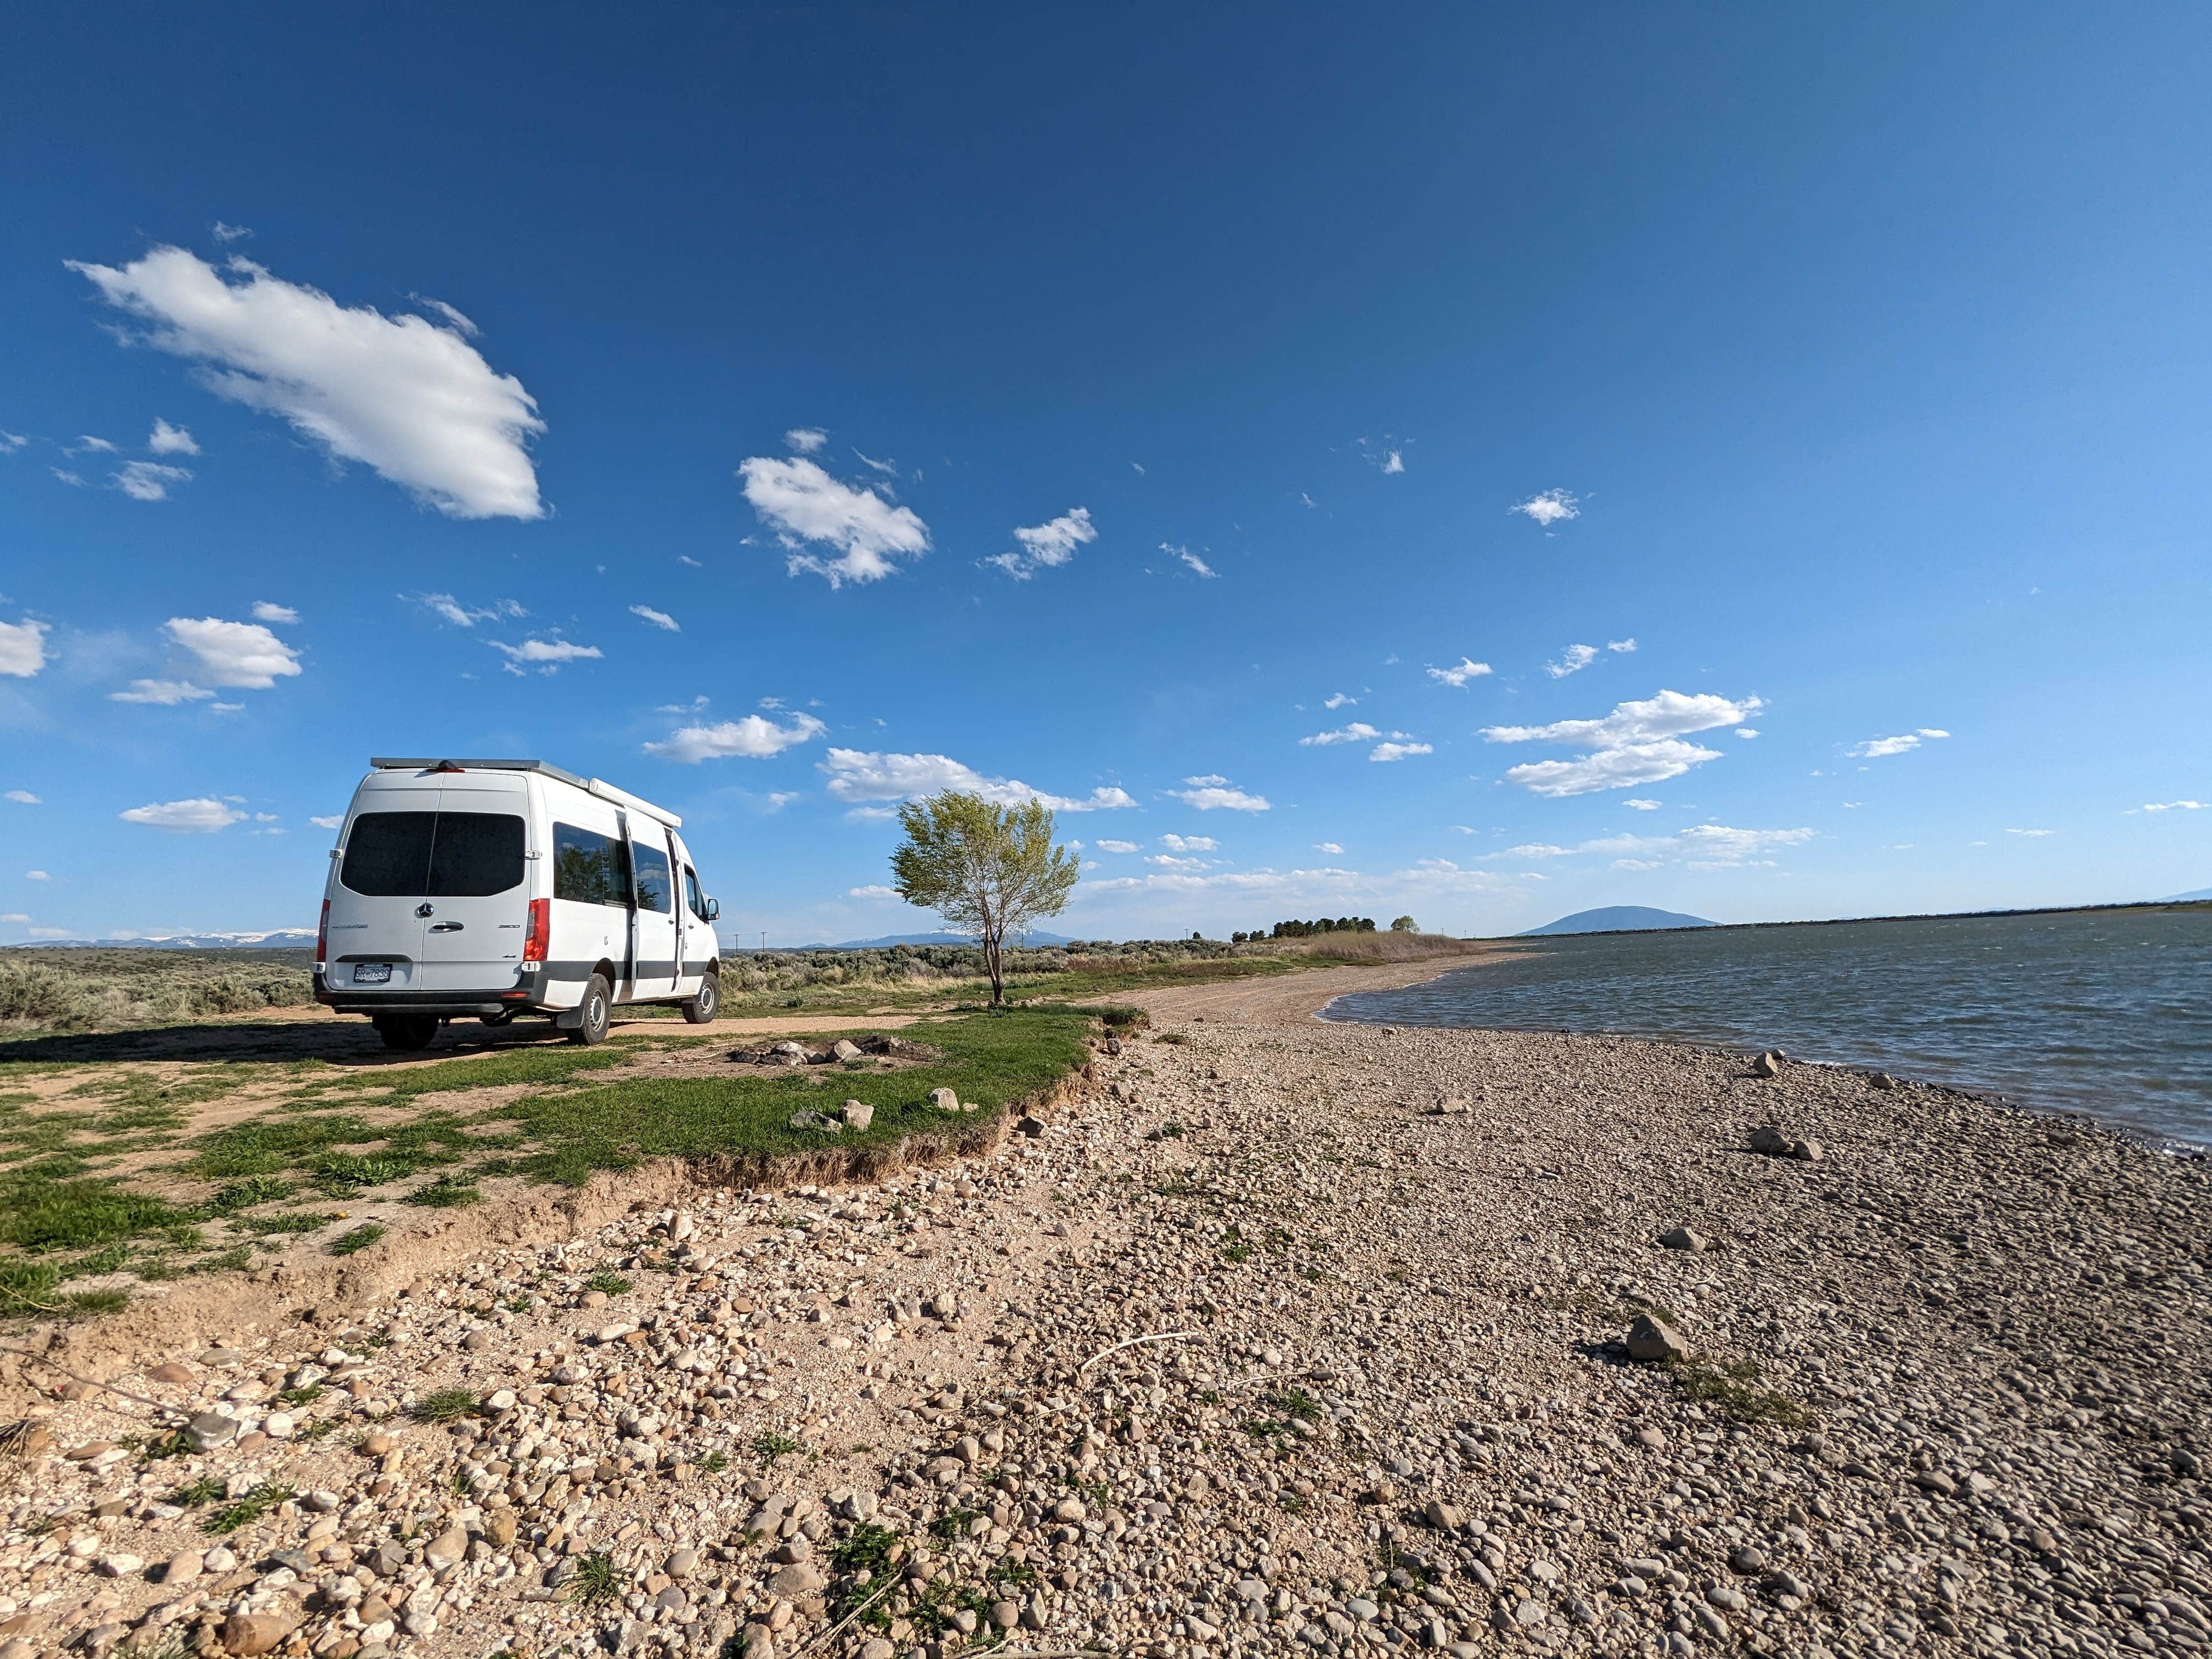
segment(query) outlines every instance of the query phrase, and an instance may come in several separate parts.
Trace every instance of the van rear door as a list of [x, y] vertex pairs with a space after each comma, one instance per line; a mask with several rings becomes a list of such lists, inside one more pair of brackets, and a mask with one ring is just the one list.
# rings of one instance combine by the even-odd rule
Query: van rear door
[[401, 991], [420, 988], [424, 922], [418, 911], [435, 827], [434, 792], [362, 790], [343, 841], [337, 881], [330, 889], [325, 984], [340, 994], [355, 989]]
[[483, 787], [441, 787], [438, 792], [438, 818], [423, 891], [422, 988], [443, 991], [500, 991], [513, 988], [528, 929], [527, 787], [520, 777], [486, 773]]

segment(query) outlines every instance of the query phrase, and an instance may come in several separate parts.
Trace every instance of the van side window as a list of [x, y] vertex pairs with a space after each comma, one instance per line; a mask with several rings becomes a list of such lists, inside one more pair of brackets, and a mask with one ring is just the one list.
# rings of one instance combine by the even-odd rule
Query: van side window
[[684, 884], [686, 904], [693, 915], [703, 922], [707, 921], [705, 900], [700, 888], [695, 870], [687, 864], [684, 868]]
[[627, 907], [629, 901], [629, 873], [623, 844], [615, 838], [557, 821], [554, 824], [554, 898], [575, 902]]
[[665, 915], [672, 911], [672, 886], [670, 863], [665, 851], [639, 842], [634, 848], [637, 901], [640, 908]]

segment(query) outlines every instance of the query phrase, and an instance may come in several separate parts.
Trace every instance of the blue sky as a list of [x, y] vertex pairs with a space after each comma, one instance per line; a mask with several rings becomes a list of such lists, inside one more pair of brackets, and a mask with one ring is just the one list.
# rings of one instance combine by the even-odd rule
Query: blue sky
[[2208, 465], [2212, 17], [2199, 8], [1703, 9], [862, 8], [421, 9], [291, 21], [222, 7], [19, 12], [0, 88], [0, 940], [313, 925], [330, 833], [369, 753], [536, 754], [673, 806], [745, 943], [860, 937], [927, 925], [883, 892], [896, 799], [948, 782], [1056, 799], [1087, 872], [1061, 932], [1125, 937], [1355, 912], [1492, 933], [1600, 903], [1645, 903], [1735, 921], [2134, 899], [2212, 884]]

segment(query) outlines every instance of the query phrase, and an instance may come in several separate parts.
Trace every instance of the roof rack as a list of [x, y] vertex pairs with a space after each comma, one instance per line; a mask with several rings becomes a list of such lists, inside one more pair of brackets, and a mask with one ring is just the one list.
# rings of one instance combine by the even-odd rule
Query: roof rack
[[422, 772], [486, 770], [537, 772], [574, 786], [610, 802], [646, 813], [677, 829], [682, 825], [680, 816], [596, 778], [587, 779], [541, 760], [527, 758], [458, 758], [371, 757], [370, 766], [375, 770], [402, 770]]

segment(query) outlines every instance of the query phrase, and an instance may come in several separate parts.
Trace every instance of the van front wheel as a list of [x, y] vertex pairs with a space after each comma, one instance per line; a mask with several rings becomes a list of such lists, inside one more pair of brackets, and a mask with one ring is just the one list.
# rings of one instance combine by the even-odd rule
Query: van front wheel
[[373, 1023], [386, 1046], [395, 1050], [418, 1051], [428, 1048], [434, 1039], [441, 1022], [434, 1015], [390, 1015], [374, 1018]]
[[719, 1011], [719, 981], [716, 975], [709, 974], [702, 976], [699, 988], [694, 997], [680, 1005], [685, 1021], [696, 1024], [702, 1024], [713, 1022]]
[[580, 1019], [575, 1026], [566, 1029], [564, 1033], [569, 1042], [586, 1045], [597, 1044], [605, 1039], [611, 1023], [611, 988], [605, 976], [594, 974], [587, 983], [580, 1006]]

